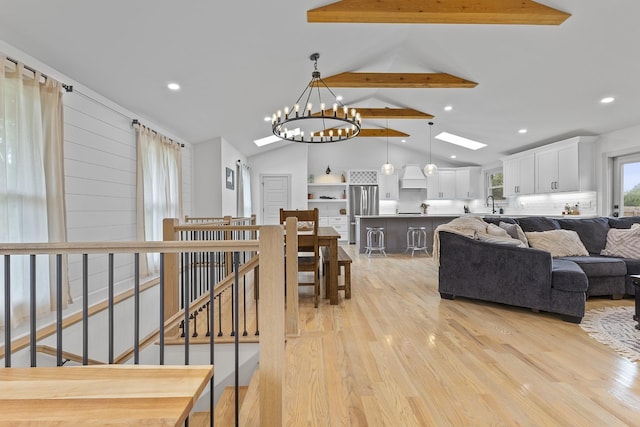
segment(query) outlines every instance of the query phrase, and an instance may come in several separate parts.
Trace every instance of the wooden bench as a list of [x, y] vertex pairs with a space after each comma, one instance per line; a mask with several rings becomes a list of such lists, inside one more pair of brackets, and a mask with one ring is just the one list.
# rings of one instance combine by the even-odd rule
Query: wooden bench
[[[337, 287], [338, 291], [343, 290], [345, 291], [345, 299], [351, 299], [351, 285], [350, 268], [352, 260], [342, 247], [338, 246], [338, 275], [340, 275], [340, 268], [342, 267], [344, 271], [344, 277], [343, 284], [338, 283]], [[329, 247], [321, 247], [321, 251], [323, 262], [323, 275], [329, 274]]]

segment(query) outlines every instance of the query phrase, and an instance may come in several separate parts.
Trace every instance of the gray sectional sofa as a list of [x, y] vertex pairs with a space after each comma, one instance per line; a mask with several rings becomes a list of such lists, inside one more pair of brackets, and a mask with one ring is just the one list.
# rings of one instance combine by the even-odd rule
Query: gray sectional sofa
[[640, 217], [610, 218], [605, 217], [575, 218], [526, 217], [521, 218], [495, 217], [484, 217], [485, 222], [496, 224], [502, 222], [517, 224], [526, 232], [555, 230], [562, 229], [575, 231], [590, 255], [553, 258], [550, 253], [539, 249], [510, 246], [471, 239], [455, 233], [444, 231], [439, 232], [439, 291], [442, 298], [452, 299], [458, 296], [523, 307], [560, 314], [564, 320], [579, 323], [584, 315], [586, 298], [590, 296], [609, 296], [615, 299], [634, 294], [634, 286], [629, 278], [630, 274], [640, 274], [640, 259], [630, 259], [600, 256], [601, 251], [605, 248], [608, 230], [612, 228], [630, 228], [633, 223], [640, 223]]

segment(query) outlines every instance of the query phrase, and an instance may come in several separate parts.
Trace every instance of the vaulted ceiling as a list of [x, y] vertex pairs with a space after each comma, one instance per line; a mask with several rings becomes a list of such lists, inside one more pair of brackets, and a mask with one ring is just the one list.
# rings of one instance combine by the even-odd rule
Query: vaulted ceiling
[[[640, 37], [640, 2], [633, 0], [606, 2], [598, 0], [547, 0], [536, 2], [516, 0], [453, 1], [419, 0], [377, 2], [369, 0], [318, 1], [226, 1], [112, 0], [107, 2], [15, 0], [0, 0], [0, 39], [21, 50], [146, 119], [156, 122], [176, 136], [195, 143], [221, 135], [248, 156], [291, 143], [281, 142], [259, 148], [252, 141], [270, 134], [270, 125], [262, 118], [293, 102], [310, 79], [313, 66], [308, 55], [319, 51], [318, 67], [326, 81], [349, 104], [361, 108], [372, 143], [386, 135], [385, 108], [397, 115], [388, 119], [390, 128], [408, 135], [406, 145], [425, 154], [428, 149], [428, 120], [434, 120], [434, 134], [442, 130], [486, 143], [488, 147], [473, 152], [438, 141], [433, 142], [434, 157], [446, 158], [455, 153], [459, 164], [485, 164], [503, 155], [575, 135], [596, 135], [640, 123], [640, 64], [636, 44]], [[182, 84], [178, 93], [165, 89], [170, 80]], [[608, 95], [616, 98], [614, 103], [603, 105], [598, 101]], [[391, 144], [402, 144], [399, 137], [392, 137]], [[456, 24], [460, 19], [478, 23]]]

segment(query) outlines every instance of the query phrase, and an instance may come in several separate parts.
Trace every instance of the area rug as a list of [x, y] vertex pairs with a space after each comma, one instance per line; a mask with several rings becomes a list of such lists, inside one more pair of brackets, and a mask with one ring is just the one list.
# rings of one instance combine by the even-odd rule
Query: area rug
[[622, 356], [631, 361], [636, 361], [640, 360], [640, 330], [635, 329], [636, 322], [632, 319], [636, 309], [631, 306], [627, 307], [608, 307], [601, 309], [590, 310], [584, 316], [580, 325], [591, 337], [604, 344], [612, 348]]

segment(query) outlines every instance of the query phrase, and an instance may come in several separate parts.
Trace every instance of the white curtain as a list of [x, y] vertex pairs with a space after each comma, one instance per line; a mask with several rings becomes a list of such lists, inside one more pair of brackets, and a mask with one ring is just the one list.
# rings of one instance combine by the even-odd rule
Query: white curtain
[[[24, 242], [66, 242], [66, 228], [64, 194], [63, 111], [62, 95], [63, 91], [61, 83], [49, 78], [44, 79], [40, 73], [26, 70], [23, 64], [15, 64], [0, 54], [0, 241], [13, 243]], [[14, 256], [11, 262], [11, 308], [12, 320], [21, 321], [29, 316], [29, 264], [27, 258]], [[55, 305], [55, 281], [51, 280], [49, 258], [37, 257], [36, 280], [36, 313], [49, 312]], [[68, 284], [64, 279], [63, 306], [70, 300]], [[0, 296], [0, 323], [4, 316], [4, 288]], [[5, 275], [3, 263], [0, 274]]]
[[251, 196], [251, 187], [250, 170], [249, 166], [239, 161], [237, 168], [237, 215], [241, 217], [249, 217], [252, 215]]
[[[180, 145], [144, 126], [136, 124], [137, 146], [137, 239], [143, 241], [163, 241], [163, 218], [182, 218], [181, 186], [182, 164]], [[159, 254], [149, 254], [146, 259], [148, 266], [141, 262], [141, 274], [143, 275], [159, 272]]]

